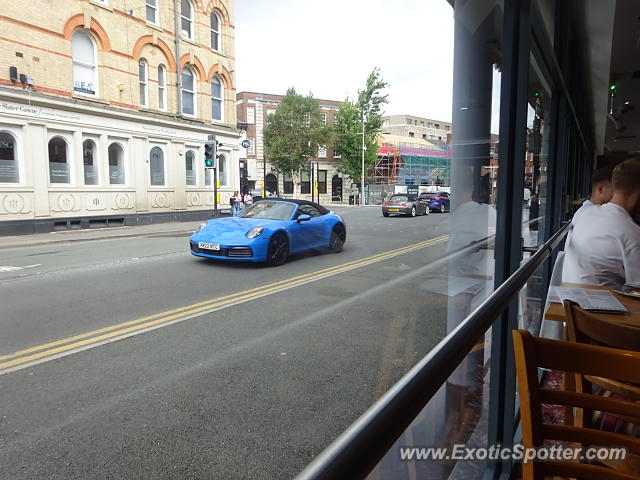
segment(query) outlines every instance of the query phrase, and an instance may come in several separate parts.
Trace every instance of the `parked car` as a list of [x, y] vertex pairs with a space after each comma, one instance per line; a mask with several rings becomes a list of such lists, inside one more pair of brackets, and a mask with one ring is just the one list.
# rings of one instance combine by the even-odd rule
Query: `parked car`
[[429, 204], [428, 205], [430, 209], [442, 213], [446, 211], [450, 211], [450, 193], [443, 191], [436, 192], [429, 192], [421, 193], [418, 197], [421, 203]]
[[382, 204], [382, 212], [383, 216], [387, 217], [392, 214], [396, 214], [413, 216], [420, 215], [428, 215], [430, 211], [429, 205], [424, 202], [420, 202], [415, 195], [401, 194], [392, 195], [392, 196]]
[[200, 229], [193, 234], [190, 240], [191, 253], [196, 256], [228, 260], [240, 260], [256, 262], [264, 262], [274, 266], [283, 264], [291, 254], [312, 249], [327, 248], [336, 253], [342, 251], [346, 238], [346, 228], [344, 220], [338, 215], [318, 204], [302, 200], [265, 199], [256, 202], [245, 210], [238, 216], [210, 220], [200, 225]]

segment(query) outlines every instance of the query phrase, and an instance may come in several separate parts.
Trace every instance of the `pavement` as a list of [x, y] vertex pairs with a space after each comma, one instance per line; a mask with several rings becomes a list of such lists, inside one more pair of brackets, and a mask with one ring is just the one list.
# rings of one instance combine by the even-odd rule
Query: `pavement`
[[[191, 233], [198, 227], [200, 222], [191, 220], [187, 221], [158, 223], [146, 225], [117, 227], [94, 228], [59, 231], [35, 234], [7, 236], [0, 236], [0, 249], [6, 249], [27, 246], [34, 246], [54, 244], [62, 244], [83, 241], [100, 240], [160, 234], [184, 234]], [[374, 207], [380, 208], [379, 205], [363, 206], [342, 205], [330, 207], [334, 210]], [[224, 210], [221, 216], [228, 216]]]

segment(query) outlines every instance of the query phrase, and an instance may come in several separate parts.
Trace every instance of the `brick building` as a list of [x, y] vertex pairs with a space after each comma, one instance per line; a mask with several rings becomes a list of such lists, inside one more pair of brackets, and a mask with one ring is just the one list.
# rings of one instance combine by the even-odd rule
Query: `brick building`
[[0, 233], [29, 232], [107, 224], [143, 223], [182, 218], [204, 218], [211, 210], [214, 198], [211, 171], [204, 168], [203, 145], [210, 134], [220, 142], [220, 199], [223, 205], [231, 192], [239, 188], [239, 133], [236, 128], [234, 62], [233, 0], [44, 0], [37, 2], [4, 2], [0, 20], [3, 33], [0, 37]]
[[[243, 187], [250, 190], [256, 189], [261, 191], [263, 182], [265, 182], [267, 192], [288, 196], [294, 196], [305, 199], [311, 199], [311, 182], [309, 176], [306, 172], [302, 172], [300, 190], [301, 194], [298, 195], [291, 177], [274, 172], [264, 153], [263, 130], [268, 115], [274, 113], [283, 96], [273, 94], [249, 92], [239, 92], [236, 97], [236, 105], [238, 122], [247, 125], [245, 134], [251, 145], [248, 149], [241, 151], [240, 163], [246, 165], [245, 175], [242, 181]], [[334, 151], [330, 148], [320, 148], [317, 157], [312, 159], [314, 166], [314, 176], [317, 186], [320, 202], [325, 203], [341, 201], [345, 193], [349, 191], [351, 184], [350, 179], [336, 171], [340, 158], [339, 153]], [[334, 116], [342, 102], [331, 100], [325, 100], [319, 99], [320, 111], [324, 121], [330, 124], [334, 123]], [[314, 198], [318, 198], [314, 191]]]

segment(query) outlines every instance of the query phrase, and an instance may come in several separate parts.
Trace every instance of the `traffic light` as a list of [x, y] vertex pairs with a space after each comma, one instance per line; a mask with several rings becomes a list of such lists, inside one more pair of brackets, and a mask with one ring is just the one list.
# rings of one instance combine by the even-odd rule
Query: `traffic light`
[[209, 140], [205, 142], [204, 149], [204, 155], [205, 167], [209, 168], [213, 168], [214, 166], [216, 155], [216, 140]]

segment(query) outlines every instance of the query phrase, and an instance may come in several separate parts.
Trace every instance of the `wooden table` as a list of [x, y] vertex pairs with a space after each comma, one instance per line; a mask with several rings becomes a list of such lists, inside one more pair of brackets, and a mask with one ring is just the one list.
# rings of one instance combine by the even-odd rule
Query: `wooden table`
[[[628, 312], [624, 313], [601, 313], [589, 312], [589, 314], [600, 319], [610, 322], [627, 324], [631, 326], [640, 327], [640, 299], [618, 294], [614, 291], [614, 287], [606, 286], [582, 285], [577, 284], [563, 283], [562, 287], [576, 287], [592, 289], [603, 289], [611, 291], [616, 298], [627, 308]], [[545, 319], [562, 322], [566, 321], [564, 306], [559, 303], [551, 303], [545, 315]]]

